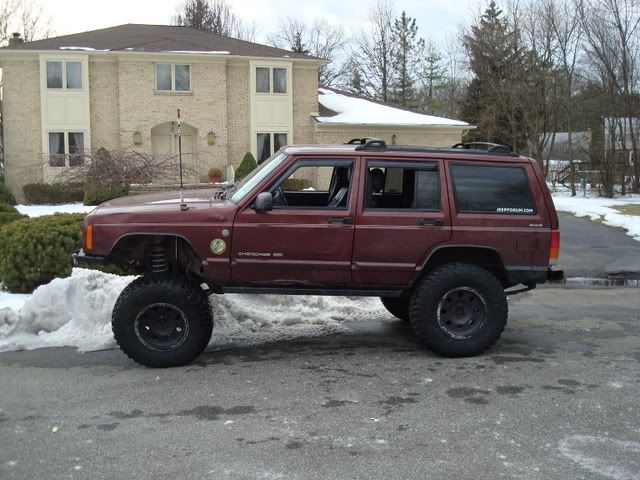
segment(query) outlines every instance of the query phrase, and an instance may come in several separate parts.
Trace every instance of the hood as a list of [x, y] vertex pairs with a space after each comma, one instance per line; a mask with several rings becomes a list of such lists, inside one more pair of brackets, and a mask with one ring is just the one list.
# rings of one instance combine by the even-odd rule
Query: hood
[[[226, 219], [230, 210], [235, 210], [236, 205], [229, 200], [214, 199], [213, 197], [220, 189], [203, 189], [184, 192], [184, 202], [187, 206], [186, 210], [181, 209], [180, 191], [172, 191], [147, 194], [125, 196], [105, 202], [94, 209], [90, 215], [94, 221], [100, 217], [101, 223], [118, 223], [122, 221], [130, 222], [134, 221], [144, 223], [161, 221], [185, 221], [187, 216], [190, 220], [198, 221], [197, 218], [203, 216], [210, 220], [219, 220]], [[103, 218], [109, 216], [109, 221]]]

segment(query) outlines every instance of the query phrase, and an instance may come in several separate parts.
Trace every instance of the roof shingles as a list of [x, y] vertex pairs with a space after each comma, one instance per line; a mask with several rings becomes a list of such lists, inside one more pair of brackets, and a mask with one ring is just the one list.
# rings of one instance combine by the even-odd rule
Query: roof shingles
[[65, 47], [79, 47], [87, 50], [104, 51], [173, 52], [193, 53], [212, 52], [226, 52], [230, 55], [239, 56], [317, 60], [322, 60], [315, 57], [277, 48], [224, 36], [188, 27], [181, 26], [126, 24], [107, 28], [35, 41], [4, 48], [1, 50], [59, 50]]

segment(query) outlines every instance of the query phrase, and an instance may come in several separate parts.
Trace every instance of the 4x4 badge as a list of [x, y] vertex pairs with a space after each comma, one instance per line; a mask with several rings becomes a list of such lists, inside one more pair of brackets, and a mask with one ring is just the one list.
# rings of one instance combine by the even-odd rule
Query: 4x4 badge
[[212, 252], [213, 253], [219, 255], [224, 253], [226, 250], [226, 244], [224, 240], [220, 239], [215, 239], [211, 241], [210, 248]]

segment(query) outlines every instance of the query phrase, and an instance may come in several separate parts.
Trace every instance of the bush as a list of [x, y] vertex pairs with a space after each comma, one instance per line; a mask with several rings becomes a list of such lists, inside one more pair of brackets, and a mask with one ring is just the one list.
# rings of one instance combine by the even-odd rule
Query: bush
[[47, 283], [57, 277], [65, 277], [71, 275], [72, 265], [70, 254], [81, 247], [81, 231], [84, 215], [80, 214], [55, 214], [55, 215], [21, 219], [3, 226], [0, 230], [0, 279], [8, 290], [12, 292], [30, 292], [37, 287]]
[[4, 182], [0, 182], [0, 203], [3, 204], [16, 205], [16, 201], [14, 196], [13, 195], [7, 188], [4, 184]]
[[10, 223], [14, 221], [22, 218], [26, 218], [26, 216], [19, 213], [16, 208], [12, 205], [7, 204], [3, 203], [0, 203], [0, 226]]
[[254, 170], [257, 166], [256, 160], [250, 152], [247, 152], [244, 156], [238, 168], [235, 173], [236, 180], [240, 180], [245, 177]]
[[84, 192], [83, 201], [84, 205], [98, 205], [109, 200], [127, 195], [127, 191], [125, 187], [121, 185], [114, 185], [110, 187], [96, 186], [87, 186]]
[[70, 184], [57, 183], [53, 184], [46, 184], [37, 183], [33, 184], [27, 184], [23, 186], [23, 190], [27, 204], [55, 204], [75, 202], [79, 202], [83, 200], [84, 191], [82, 185], [74, 183]]

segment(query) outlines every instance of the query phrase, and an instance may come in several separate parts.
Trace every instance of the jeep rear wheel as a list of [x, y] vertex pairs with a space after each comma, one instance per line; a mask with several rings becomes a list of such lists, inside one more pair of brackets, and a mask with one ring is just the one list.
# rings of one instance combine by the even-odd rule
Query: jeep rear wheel
[[406, 296], [399, 297], [379, 297], [382, 303], [389, 313], [401, 320], [408, 322], [409, 320], [409, 308], [410, 298]]
[[414, 290], [410, 306], [410, 322], [417, 338], [434, 352], [449, 357], [458, 357], [475, 355], [483, 352], [497, 341], [505, 327], [508, 313], [507, 299], [503, 287], [496, 277], [486, 270], [474, 265], [458, 263], [452, 263], [437, 268], [423, 279]]
[[125, 354], [138, 363], [151, 367], [168, 367], [184, 365], [196, 358], [206, 347], [210, 339], [213, 325], [212, 311], [206, 294], [197, 283], [184, 278], [176, 279], [168, 277], [155, 278], [149, 277], [140, 277], [127, 286], [119, 296], [112, 313], [112, 328], [116, 341]]

